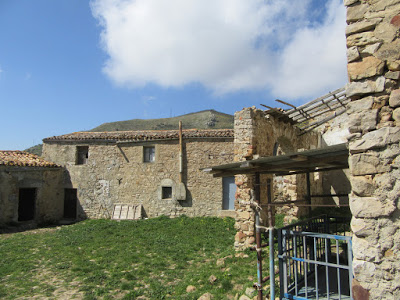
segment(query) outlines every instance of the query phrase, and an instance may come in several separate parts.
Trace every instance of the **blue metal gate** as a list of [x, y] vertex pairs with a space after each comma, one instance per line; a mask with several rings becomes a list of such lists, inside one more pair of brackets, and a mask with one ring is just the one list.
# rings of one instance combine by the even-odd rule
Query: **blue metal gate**
[[338, 217], [319, 216], [278, 229], [278, 250], [280, 285], [280, 299], [352, 299], [351, 288], [353, 275], [352, 266], [352, 247], [351, 236], [346, 236], [346, 232], [349, 232], [349, 222], [348, 218]]

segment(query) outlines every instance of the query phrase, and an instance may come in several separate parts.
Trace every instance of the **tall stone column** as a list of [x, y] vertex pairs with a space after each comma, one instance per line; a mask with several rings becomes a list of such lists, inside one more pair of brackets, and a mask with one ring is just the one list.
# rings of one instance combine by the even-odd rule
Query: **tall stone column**
[[[255, 243], [254, 232], [254, 212], [249, 203], [253, 200], [254, 180], [253, 175], [235, 175], [235, 181], [237, 188], [235, 197], [236, 199], [235, 203], [236, 219], [235, 228], [237, 231], [235, 238], [235, 247], [238, 249], [244, 249]], [[235, 161], [243, 161], [247, 159], [251, 159], [255, 151], [254, 147], [255, 143], [254, 128], [254, 109], [250, 108], [247, 108], [235, 113], [235, 139], [234, 141]]]
[[400, 91], [399, 87], [400, 69], [400, 0], [345, 0], [344, 3], [347, 7], [347, 26], [346, 30], [349, 83], [346, 92], [352, 100], [350, 113], [350, 151], [349, 164], [351, 176], [352, 193], [350, 199], [350, 207], [353, 215], [352, 222], [353, 240], [354, 298], [369, 294], [369, 299], [400, 299], [400, 205], [399, 201], [400, 189]]

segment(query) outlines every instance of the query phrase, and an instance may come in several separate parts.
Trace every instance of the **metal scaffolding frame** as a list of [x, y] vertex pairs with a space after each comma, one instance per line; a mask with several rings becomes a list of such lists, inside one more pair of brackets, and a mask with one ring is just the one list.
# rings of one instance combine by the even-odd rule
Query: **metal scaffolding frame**
[[350, 219], [342, 217], [334, 217], [322, 215], [277, 229], [278, 241], [279, 274], [280, 282], [280, 299], [352, 299], [352, 280], [353, 276], [352, 261], [352, 238], [346, 235], [350, 227]]
[[[318, 172], [342, 169], [348, 169], [348, 158], [349, 152], [347, 144], [339, 144], [323, 148], [293, 153], [287, 155], [264, 157], [256, 159], [210, 167], [202, 170], [211, 174], [215, 177], [222, 177], [242, 174], [255, 175], [254, 196], [254, 201], [252, 206], [255, 212], [256, 241], [257, 261], [257, 271], [258, 279], [257, 283], [258, 295], [259, 300], [263, 299], [263, 292], [262, 287], [263, 283], [262, 270], [262, 254], [261, 235], [263, 230], [268, 230], [269, 250], [274, 249], [274, 240], [273, 205], [283, 205], [287, 203], [272, 202], [272, 194], [268, 191], [268, 204], [266, 205], [268, 217], [268, 229], [260, 225], [260, 213], [262, 209], [260, 195], [260, 174], [272, 174], [277, 176], [299, 174], [307, 174], [307, 192], [306, 201], [311, 211], [311, 192], [309, 175], [313, 172]], [[274, 252], [270, 250], [270, 273], [269, 277], [270, 281], [270, 298], [275, 300]]]
[[292, 124], [296, 124], [301, 131], [300, 135], [304, 134], [340, 115], [346, 112], [346, 104], [350, 102], [350, 100], [346, 95], [344, 86], [341, 88], [336, 90], [302, 105], [297, 107], [287, 102], [278, 99], [275, 101], [290, 107], [290, 109], [281, 109], [275, 108], [262, 104], [261, 105], [269, 109], [265, 113]]

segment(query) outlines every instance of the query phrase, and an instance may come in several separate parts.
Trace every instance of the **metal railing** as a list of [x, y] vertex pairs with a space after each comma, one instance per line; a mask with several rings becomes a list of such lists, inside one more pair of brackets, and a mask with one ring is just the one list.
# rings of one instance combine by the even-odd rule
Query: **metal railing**
[[346, 232], [349, 232], [349, 219], [341, 217], [329, 217], [324, 215], [293, 224], [279, 229], [277, 229], [278, 237], [278, 250], [280, 285], [280, 299], [352, 299], [351, 288], [353, 275], [352, 264], [352, 241], [351, 236], [346, 236]]

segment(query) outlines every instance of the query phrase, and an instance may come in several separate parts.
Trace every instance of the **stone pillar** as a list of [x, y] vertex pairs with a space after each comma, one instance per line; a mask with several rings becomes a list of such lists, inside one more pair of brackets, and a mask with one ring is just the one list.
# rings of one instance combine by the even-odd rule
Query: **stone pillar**
[[353, 100], [350, 104], [350, 151], [349, 164], [351, 176], [352, 193], [350, 197], [350, 208], [352, 212], [353, 250], [354, 255], [353, 266], [357, 291], [364, 290], [364, 295], [369, 294], [369, 299], [400, 299], [400, 205], [399, 201], [400, 189], [400, 146], [400, 91], [399, 87], [400, 69], [400, 0], [376, 0], [370, 1], [344, 0], [347, 10], [347, 26], [346, 30], [349, 83], [346, 90], [347, 94]]
[[[242, 249], [250, 246], [255, 242], [254, 233], [254, 212], [250, 205], [250, 201], [253, 200], [254, 179], [252, 175], [236, 175], [235, 180], [237, 187], [235, 198], [236, 223], [235, 228], [237, 231], [235, 238], [235, 247], [238, 249]], [[247, 108], [235, 113], [235, 134], [234, 147], [235, 161], [243, 161], [247, 159], [252, 159], [256, 150], [254, 147], [255, 143], [254, 128], [254, 109], [250, 108]]]

